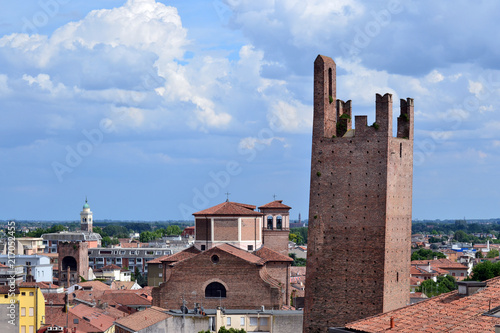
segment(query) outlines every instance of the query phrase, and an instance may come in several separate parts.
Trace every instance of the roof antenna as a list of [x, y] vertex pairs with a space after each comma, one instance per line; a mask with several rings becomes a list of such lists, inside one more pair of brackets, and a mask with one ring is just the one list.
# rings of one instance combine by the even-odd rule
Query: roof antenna
[[229, 202], [229, 195], [232, 193], [227, 192], [225, 193], [227, 197], [226, 202]]
[[273, 194], [273, 198], [275, 202], [276, 200], [276, 196], [277, 198], [276, 194]]

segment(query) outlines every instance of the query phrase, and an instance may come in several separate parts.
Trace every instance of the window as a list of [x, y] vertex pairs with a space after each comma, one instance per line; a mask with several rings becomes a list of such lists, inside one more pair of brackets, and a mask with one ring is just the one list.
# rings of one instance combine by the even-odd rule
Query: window
[[257, 326], [258, 324], [258, 318], [256, 317], [250, 317], [250, 326]]
[[26, 264], [26, 266], [31, 266], [31, 262], [29, 261], [27, 261]]
[[21, 316], [26, 316], [26, 309], [27, 308], [23, 307], [21, 309]]
[[281, 230], [282, 228], [282, 218], [281, 216], [277, 216], [276, 221], [276, 229]]
[[464, 276], [464, 273], [462, 271], [461, 276]]
[[35, 308], [31, 307], [29, 309], [29, 316], [32, 317], [34, 316], [34, 309]]
[[136, 253], [136, 251], [130, 251], [131, 256], [132, 255], [135, 255]]
[[122, 255], [125, 254], [125, 251], [120, 251], [121, 256]]
[[21, 333], [26, 333], [26, 326], [21, 326]]
[[137, 258], [136, 261], [139, 262], [137, 263], [142, 262], [142, 258]]
[[231, 326], [231, 317], [227, 317], [227, 326]]
[[210, 298], [225, 298], [226, 296], [226, 290], [224, 286], [220, 283], [216, 282], [212, 282], [206, 287], [205, 292], [205, 297]]
[[206, 247], [205, 245], [201, 245], [201, 251], [205, 251]]
[[26, 296], [26, 293], [25, 292], [21, 292], [22, 297], [23, 296]]
[[162, 264], [159, 264], [158, 267], [161, 268], [162, 268]]
[[34, 327], [35, 326], [31, 325], [29, 327], [29, 333], [34, 333]]
[[162, 273], [159, 273], [159, 277], [162, 277]]
[[34, 296], [34, 292], [29, 292], [29, 296]]
[[247, 248], [248, 251], [253, 251], [253, 245], [248, 245]]
[[453, 271], [452, 276], [455, 276], [455, 273]]
[[268, 326], [268, 318], [266, 317], [261, 317], [260, 320], [260, 325], [263, 326]]
[[272, 230], [273, 228], [273, 218], [272, 216], [268, 216], [267, 221], [267, 229], [268, 229]]
[[245, 324], [245, 317], [240, 317], [240, 326], [244, 326]]

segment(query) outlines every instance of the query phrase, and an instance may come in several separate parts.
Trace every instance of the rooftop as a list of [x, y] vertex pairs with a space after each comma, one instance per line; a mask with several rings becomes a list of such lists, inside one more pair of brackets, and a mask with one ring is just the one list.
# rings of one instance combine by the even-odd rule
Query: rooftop
[[257, 208], [262, 209], [262, 208], [267, 209], [284, 209], [289, 210], [292, 208], [282, 203], [282, 200], [276, 200], [259, 207]]
[[[383, 332], [387, 331], [410, 332], [467, 332], [471, 333], [480, 332], [494, 332], [494, 326], [500, 324], [500, 317], [496, 315], [495, 309], [500, 306], [500, 276], [486, 281], [487, 287], [469, 296], [460, 295], [456, 290], [406, 307], [346, 324], [347, 329], [357, 332]], [[391, 318], [394, 318], [395, 327], [390, 329]]]
[[217, 205], [195, 213], [192, 215], [197, 216], [203, 216], [207, 215], [214, 216], [226, 215], [237, 216], [262, 216], [263, 214], [254, 210], [256, 206], [245, 204], [226, 201], [222, 203]]
[[144, 329], [166, 319], [172, 315], [167, 314], [165, 309], [160, 308], [156, 307], [152, 307], [143, 311], [137, 312], [131, 315], [124, 318], [119, 319], [115, 322], [118, 326], [122, 326], [134, 331], [139, 331]]

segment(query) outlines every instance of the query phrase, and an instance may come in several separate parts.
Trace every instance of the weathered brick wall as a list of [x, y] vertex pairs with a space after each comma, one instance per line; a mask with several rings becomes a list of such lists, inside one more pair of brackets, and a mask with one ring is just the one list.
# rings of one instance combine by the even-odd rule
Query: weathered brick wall
[[263, 245], [269, 248], [286, 256], [288, 256], [288, 244], [289, 230], [274, 230], [262, 229], [263, 239]]
[[[206, 308], [214, 308], [221, 304], [225, 307], [237, 309], [250, 308], [257, 308], [263, 305], [267, 308], [279, 308], [281, 292], [261, 279], [260, 272], [261, 267], [234, 256], [217, 248], [212, 248], [190, 259], [178, 263], [172, 267], [167, 268], [167, 280], [157, 289], [153, 289], [153, 304], [168, 309], [179, 309], [182, 304], [182, 297], [186, 300], [187, 307], [193, 307], [194, 302], [199, 302]], [[205, 298], [205, 287], [212, 282], [218, 282], [226, 286], [227, 298]], [[219, 256], [219, 260], [215, 265], [210, 258], [214, 254]]]
[[282, 299], [283, 304], [290, 304], [290, 297], [291, 289], [289, 281], [290, 281], [290, 269], [291, 263], [287, 262], [267, 262], [266, 265], [266, 269], [269, 275], [278, 281], [284, 286], [285, 290], [283, 294]]
[[209, 218], [201, 218], [201, 217], [195, 219], [196, 231], [196, 240], [211, 240], [211, 219]]
[[[408, 134], [408, 138], [392, 138], [392, 95], [377, 96], [376, 111], [376, 127], [367, 126], [366, 116], [356, 116], [355, 137], [336, 137], [351, 128], [350, 103], [338, 101], [339, 111], [331, 108], [329, 97], [322, 94], [329, 91], [329, 78], [317, 77], [317, 73], [329, 73], [329, 66], [336, 66], [331, 60], [318, 57], [315, 66], [315, 107], [313, 127], [313, 145], [312, 149], [308, 247], [304, 325], [304, 332], [326, 332], [329, 326], [341, 326], [348, 322], [406, 305], [409, 300], [409, 257], [411, 220], [412, 150], [413, 135], [412, 131], [413, 107], [407, 109], [409, 124], [401, 122], [408, 130], [400, 127], [399, 132]], [[333, 134], [325, 130], [334, 117], [338, 117]], [[323, 110], [330, 110], [335, 116], [323, 114]], [[349, 115], [341, 118], [342, 112]]]
[[238, 217], [233, 219], [214, 219], [214, 241], [238, 241]]
[[77, 264], [77, 270], [75, 275], [71, 275], [70, 283], [79, 283], [79, 275], [88, 280], [89, 259], [88, 254], [88, 244], [85, 242], [58, 242], [58, 256], [59, 282], [61, 286], [67, 287], [67, 279], [62, 276], [67, 274], [67, 271], [62, 269], [63, 259], [66, 257], [73, 257]]
[[241, 221], [241, 239], [242, 241], [249, 240], [253, 240], [257, 239], [259, 242], [260, 238], [260, 232], [259, 234], [260, 225], [260, 218], [242, 218]]

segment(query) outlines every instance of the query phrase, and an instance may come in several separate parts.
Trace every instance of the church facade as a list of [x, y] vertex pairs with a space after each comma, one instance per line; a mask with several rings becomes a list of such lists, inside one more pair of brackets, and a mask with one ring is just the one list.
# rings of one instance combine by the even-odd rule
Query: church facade
[[[220, 204], [193, 214], [195, 218], [196, 233], [194, 246], [168, 257], [162, 259], [163, 283], [153, 289], [153, 305], [170, 309], [177, 309], [183, 305], [188, 307], [198, 303], [207, 308], [214, 308], [220, 306], [233, 309], [256, 308], [262, 307], [280, 309], [290, 304], [290, 290], [289, 283], [291, 259], [287, 254], [288, 241], [289, 207], [278, 201], [259, 207], [260, 211], [256, 211], [256, 206], [226, 201]], [[267, 225], [267, 220], [280, 221], [281, 225], [276, 223]], [[266, 209], [266, 205], [279, 206], [281, 210], [274, 208]], [[270, 248], [266, 243], [267, 239], [274, 239]], [[276, 231], [276, 236], [270, 232]], [[286, 242], [279, 238], [286, 238]], [[277, 246], [283, 245], [282, 249]]]

